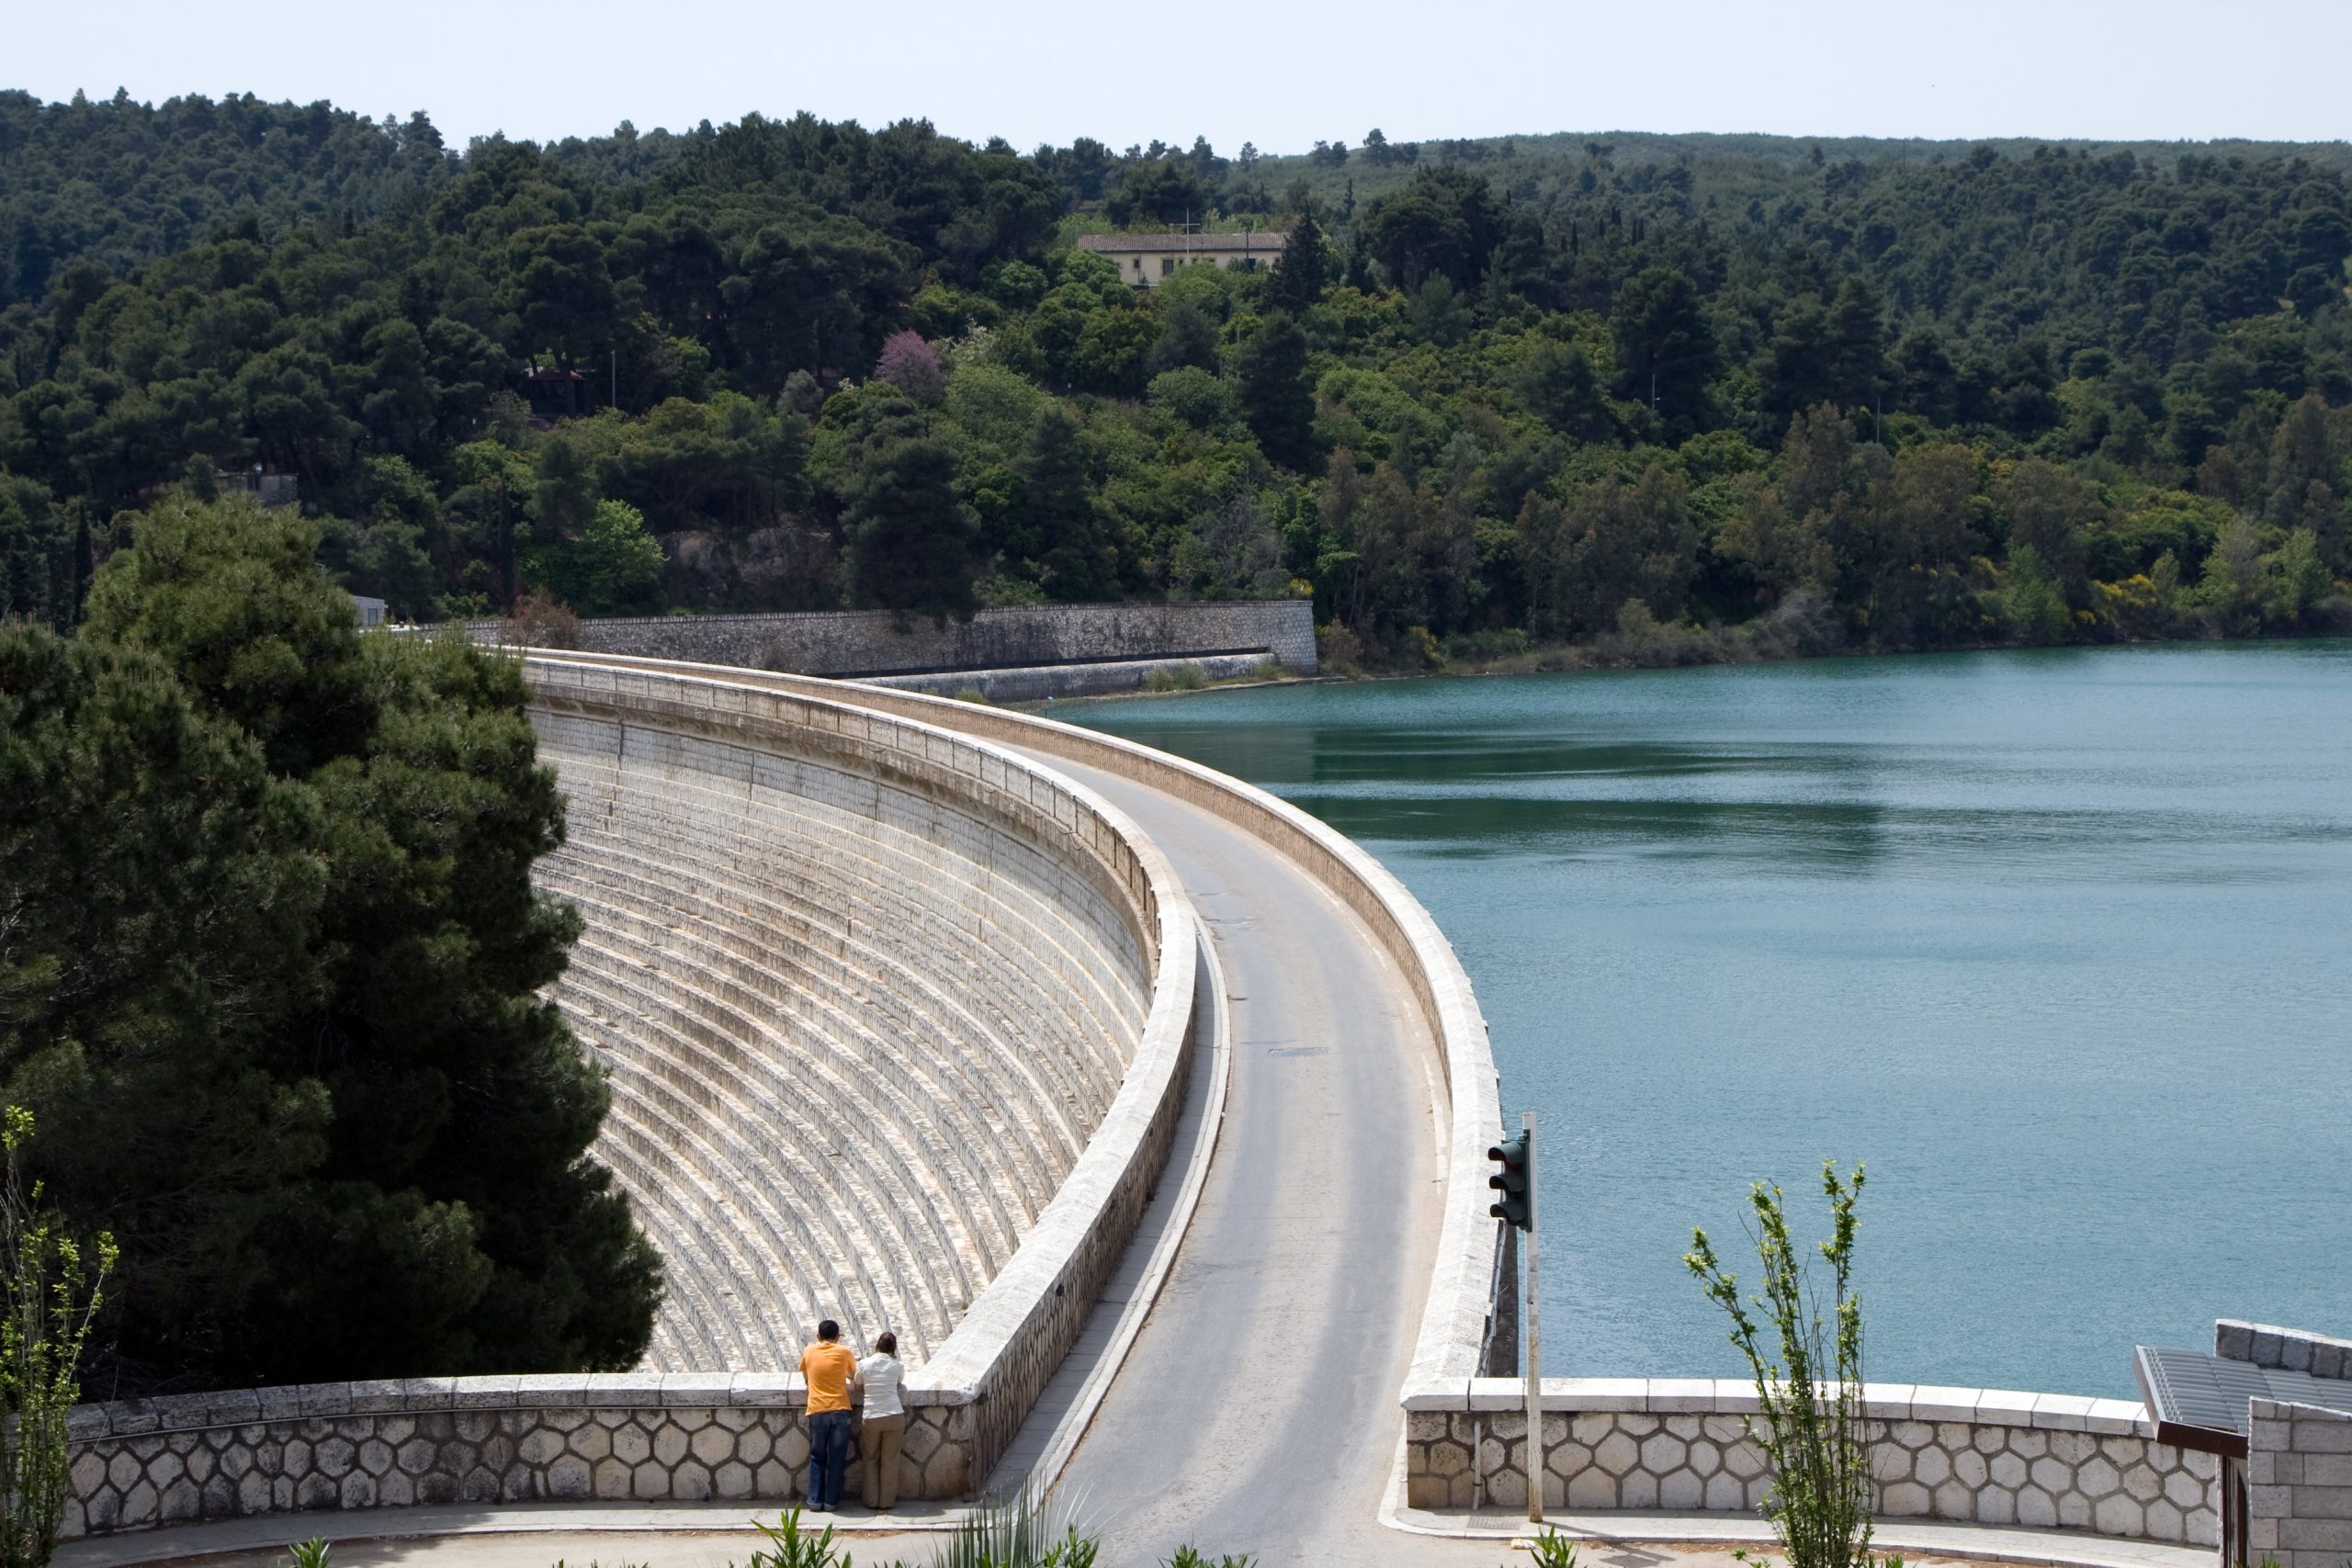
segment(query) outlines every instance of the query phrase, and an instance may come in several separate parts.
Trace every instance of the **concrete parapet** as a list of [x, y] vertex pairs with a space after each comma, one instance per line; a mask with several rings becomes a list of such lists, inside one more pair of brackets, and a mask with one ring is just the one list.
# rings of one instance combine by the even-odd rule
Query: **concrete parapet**
[[[2210, 1545], [2219, 1540], [2218, 1458], [2157, 1442], [2144, 1406], [2133, 1402], [2030, 1393], [1872, 1383], [1864, 1392], [1864, 1439], [1871, 1445], [1880, 1517], [2085, 1530], [2113, 1538]], [[1544, 1387], [1545, 1506], [1556, 1508], [1754, 1512], [1770, 1487], [1766, 1458], [1747, 1429], [1758, 1408], [1753, 1383], [1722, 1379], [1546, 1379]], [[1523, 1386], [1516, 1380], [1477, 1379], [1451, 1397], [1425, 1395], [1408, 1403], [1407, 1442], [1408, 1505], [1418, 1507], [1521, 1506], [1526, 1503]]]
[[893, 1316], [911, 1354], [901, 1495], [955, 1499], [979, 1486], [1078, 1334], [1132, 1234], [1172, 1143], [1189, 1074], [1198, 934], [1189, 900], [1157, 847], [1095, 794], [1001, 746], [854, 705], [701, 675], [532, 660], [533, 716], [572, 802], [568, 845], [542, 864], [547, 882], [587, 907], [587, 935], [557, 998], [615, 1071], [614, 1113], [601, 1143], [707, 1333], [673, 1326], [656, 1344], [687, 1364], [629, 1374], [509, 1375], [257, 1389], [79, 1407], [69, 1417], [69, 1536], [250, 1514], [431, 1503], [583, 1499], [786, 1501], [807, 1482], [800, 1380], [757, 1359], [789, 1356], [827, 1308], [860, 1337]]

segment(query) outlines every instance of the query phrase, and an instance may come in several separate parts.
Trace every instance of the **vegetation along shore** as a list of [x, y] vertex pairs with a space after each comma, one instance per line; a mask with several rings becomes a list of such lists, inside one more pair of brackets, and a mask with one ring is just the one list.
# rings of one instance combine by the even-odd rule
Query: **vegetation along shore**
[[[2346, 630], [2352, 416], [2352, 151], [2342, 145], [1942, 143], [1708, 137], [1527, 137], [1408, 145], [1374, 135], [1287, 158], [1182, 143], [1014, 148], [808, 118], [453, 150], [421, 112], [403, 121], [245, 98], [43, 103], [14, 92], [0, 109], [0, 608], [70, 628], [130, 512], [240, 489], [310, 513], [337, 580], [413, 620], [501, 612], [534, 592], [589, 613], [881, 605], [941, 615], [1021, 601], [1311, 594], [1339, 669], [1677, 662], [1828, 651]], [[1080, 237], [1185, 227], [1262, 235], [1269, 265], [1180, 265], [1143, 281]]]

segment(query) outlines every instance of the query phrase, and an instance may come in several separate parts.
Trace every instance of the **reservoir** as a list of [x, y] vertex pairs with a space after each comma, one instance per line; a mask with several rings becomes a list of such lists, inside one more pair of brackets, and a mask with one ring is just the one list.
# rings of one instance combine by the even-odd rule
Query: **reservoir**
[[1778, 1180], [1807, 1235], [1819, 1234], [1821, 1161], [1866, 1162], [1860, 1268], [1872, 1379], [2137, 1397], [2128, 1358], [2134, 1343], [2208, 1347], [2217, 1315], [2352, 1333], [2352, 642], [2326, 641], [1959, 654], [1667, 671], [1276, 687], [1063, 706], [1057, 715], [1175, 751], [1265, 786], [1374, 852], [1426, 905], [1459, 950], [1488, 1021], [1507, 1117], [1540, 1112], [1545, 1370], [1553, 1374], [1745, 1375], [1720, 1320], [1680, 1264], [1695, 1223], [1745, 1278], [1756, 1271], [1740, 1224], [1751, 1179]]

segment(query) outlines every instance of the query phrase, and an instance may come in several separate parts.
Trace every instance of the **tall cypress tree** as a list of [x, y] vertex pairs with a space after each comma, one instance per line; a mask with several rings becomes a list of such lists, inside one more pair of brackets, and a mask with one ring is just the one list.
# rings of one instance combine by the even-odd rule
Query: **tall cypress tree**
[[1085, 454], [1080, 444], [1078, 425], [1059, 404], [1050, 404], [1040, 413], [1021, 464], [1024, 503], [1032, 526], [1043, 542], [1039, 578], [1049, 598], [1065, 603], [1110, 597], [1117, 589], [1117, 552], [1110, 544], [1089, 482]]
[[850, 595], [856, 605], [926, 615], [943, 622], [950, 616], [967, 620], [978, 606], [974, 584], [978, 567], [978, 531], [976, 514], [956, 494], [959, 457], [954, 446], [933, 435], [885, 429], [867, 445], [850, 491], [844, 515], [848, 536], [847, 562]]
[[1329, 263], [1326, 237], [1311, 213], [1301, 212], [1288, 235], [1276, 267], [1267, 283], [1266, 295], [1270, 302], [1294, 314], [1300, 314], [1320, 299], [1328, 288]]
[[1268, 317], [1239, 352], [1238, 370], [1244, 414], [1268, 459], [1291, 468], [1305, 468], [1315, 457], [1314, 402], [1307, 377], [1308, 346], [1304, 333], [1288, 314], [1279, 312]]

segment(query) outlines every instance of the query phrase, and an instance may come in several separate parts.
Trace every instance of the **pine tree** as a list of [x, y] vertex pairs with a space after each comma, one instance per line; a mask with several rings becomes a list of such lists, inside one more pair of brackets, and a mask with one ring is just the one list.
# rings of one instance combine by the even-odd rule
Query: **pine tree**
[[1268, 459], [1292, 468], [1305, 468], [1315, 457], [1314, 400], [1306, 375], [1308, 349], [1304, 333], [1289, 315], [1278, 312], [1269, 317], [1241, 349], [1238, 369], [1244, 414]]
[[[110, 1227], [123, 1246], [113, 1370], [121, 1383], [233, 1384], [497, 1371], [628, 1367], [643, 1353], [659, 1292], [658, 1262], [605, 1172], [585, 1157], [607, 1103], [602, 1080], [541, 990], [561, 973], [579, 920], [530, 886], [531, 863], [562, 839], [561, 796], [536, 757], [519, 670], [458, 641], [361, 637], [349, 600], [311, 561], [316, 532], [296, 514], [240, 502], [156, 507], [98, 576], [81, 644], [65, 655], [19, 648], [0, 701], [62, 689], [39, 725], [13, 717], [6, 809], [81, 826], [45, 859], [9, 871], [45, 914], [14, 935], [1, 1065], [7, 1095], [41, 1114], [28, 1164], [76, 1224]], [[104, 959], [78, 988], [66, 985], [85, 953]]]
[[844, 516], [848, 536], [847, 565], [851, 597], [857, 605], [927, 615], [943, 623], [950, 616], [967, 620], [978, 605], [973, 584], [978, 568], [977, 517], [956, 491], [959, 458], [954, 446], [929, 434], [902, 434], [885, 430], [867, 449], [852, 483]]
[[1109, 542], [1090, 487], [1085, 453], [1080, 445], [1078, 426], [1059, 404], [1050, 404], [1040, 415], [1021, 464], [1024, 501], [1031, 525], [1043, 542], [1040, 580], [1049, 598], [1063, 602], [1080, 602], [1114, 596], [1117, 588], [1117, 553]]
[[1272, 304], [1296, 316], [1320, 299], [1329, 286], [1329, 257], [1326, 238], [1312, 214], [1301, 211], [1289, 232], [1278, 264], [1266, 286], [1266, 296]]

